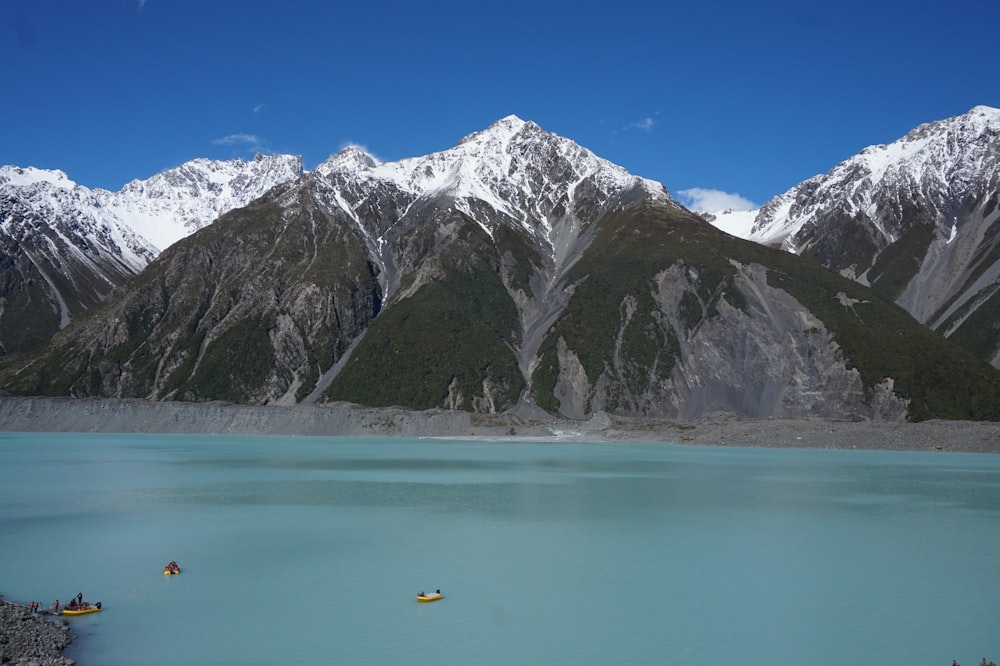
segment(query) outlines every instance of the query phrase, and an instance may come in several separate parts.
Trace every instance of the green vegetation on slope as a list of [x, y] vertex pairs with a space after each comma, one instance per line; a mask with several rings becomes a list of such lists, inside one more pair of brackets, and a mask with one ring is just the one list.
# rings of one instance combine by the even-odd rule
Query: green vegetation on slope
[[192, 400], [218, 399], [237, 402], [244, 401], [247, 396], [255, 394], [274, 368], [275, 354], [268, 333], [275, 323], [266, 317], [257, 316], [243, 318], [209, 343], [194, 375], [177, 386], [177, 397]]
[[427, 282], [411, 296], [394, 303], [377, 317], [343, 369], [324, 396], [328, 399], [350, 401], [373, 406], [399, 405], [419, 409], [444, 406], [452, 382], [463, 397], [462, 409], [473, 409], [472, 397], [482, 395], [484, 379], [491, 378], [498, 396], [496, 407], [500, 410], [513, 406], [524, 386], [511, 346], [513, 336], [518, 327], [516, 309], [496, 273], [487, 271], [468, 273], [446, 269], [444, 278]]
[[893, 301], [900, 296], [919, 269], [922, 260], [926, 255], [928, 247], [934, 238], [935, 228], [933, 224], [917, 224], [911, 227], [894, 243], [885, 249], [877, 258], [868, 273], [872, 288]]

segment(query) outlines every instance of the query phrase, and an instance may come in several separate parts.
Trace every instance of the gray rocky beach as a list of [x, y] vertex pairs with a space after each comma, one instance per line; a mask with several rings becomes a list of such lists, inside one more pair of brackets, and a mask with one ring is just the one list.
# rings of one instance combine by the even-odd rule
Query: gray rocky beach
[[370, 408], [349, 404], [285, 406], [252, 406], [223, 403], [155, 402], [136, 400], [1, 397], [0, 402], [0, 430], [26, 432], [80, 432], [277, 435], [468, 438], [611, 442], [618, 441], [644, 441], [695, 445], [973, 452], [1000, 452], [1000, 423], [932, 420], [915, 423], [896, 421], [845, 421], [821, 419], [755, 419], [729, 413], [713, 413], [689, 420], [624, 417], [601, 413], [584, 420], [559, 419], [541, 414], [481, 414], [444, 410], [413, 411], [401, 408]]
[[0, 599], [0, 664], [10, 664], [16, 666], [71, 666], [75, 662], [61, 654], [73, 639], [66, 620], [45, 613], [33, 612], [23, 605]]

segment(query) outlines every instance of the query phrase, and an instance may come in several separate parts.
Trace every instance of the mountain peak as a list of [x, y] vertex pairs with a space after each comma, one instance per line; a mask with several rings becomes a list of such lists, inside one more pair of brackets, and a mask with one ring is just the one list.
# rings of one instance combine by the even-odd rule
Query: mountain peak
[[360, 146], [352, 144], [344, 147], [339, 151], [328, 158], [318, 166], [316, 170], [321, 173], [326, 174], [337, 172], [343, 172], [354, 173], [371, 169], [382, 163]]
[[510, 114], [493, 123], [496, 124], [507, 123], [514, 124], [522, 124], [526, 123], [515, 114]]
[[978, 105], [962, 116], [959, 117], [968, 125], [972, 127], [976, 134], [981, 134], [985, 131], [989, 131], [995, 133], [1000, 132], [1000, 109], [995, 108], [983, 105]]
[[516, 131], [521, 129], [526, 125], [536, 125], [533, 123], [522, 119], [516, 115], [510, 114], [493, 122], [485, 131], [488, 131], [496, 129], [511, 129]]
[[1000, 116], [1000, 109], [984, 105], [977, 105], [970, 110], [966, 115], [971, 115]]
[[485, 129], [470, 134], [461, 139], [456, 146], [478, 143], [498, 143], [505, 146], [514, 137], [526, 130], [531, 130], [541, 132], [541, 128], [534, 122], [523, 120], [515, 115], [509, 115], [494, 122]]
[[486, 132], [495, 131], [504, 131], [517, 133], [526, 129], [541, 131], [541, 127], [534, 122], [529, 120], [524, 120], [515, 115], [511, 114], [496, 121], [487, 128]]

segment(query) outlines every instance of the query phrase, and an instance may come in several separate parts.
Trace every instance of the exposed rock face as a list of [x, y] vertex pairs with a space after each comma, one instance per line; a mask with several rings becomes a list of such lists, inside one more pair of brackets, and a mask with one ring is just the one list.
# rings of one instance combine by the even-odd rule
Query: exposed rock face
[[[768, 285], [764, 268], [758, 265], [738, 266], [734, 286], [747, 298], [741, 309], [723, 300], [717, 306], [719, 315], [705, 320], [680, 341], [681, 359], [672, 378], [673, 392], [680, 399], [678, 416], [691, 417], [714, 411], [729, 411], [759, 417], [796, 417], [815, 416], [844, 419], [898, 419], [906, 413], [906, 402], [890, 394], [886, 404], [866, 404], [864, 386], [858, 372], [845, 366], [843, 356], [832, 334], [823, 323], [786, 292]], [[678, 311], [665, 303], [664, 312]]]

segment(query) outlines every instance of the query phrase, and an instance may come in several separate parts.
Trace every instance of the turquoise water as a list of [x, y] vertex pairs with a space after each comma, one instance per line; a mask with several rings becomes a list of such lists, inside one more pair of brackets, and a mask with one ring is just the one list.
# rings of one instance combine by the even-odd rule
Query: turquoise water
[[[0, 594], [17, 601], [65, 601], [79, 592], [105, 606], [102, 613], [70, 620], [79, 637], [68, 653], [82, 666], [209, 664], [396, 664], [427, 659], [440, 664], [676, 664], [943, 665], [1000, 658], [1000, 456], [964, 454], [708, 448], [653, 444], [591, 444], [375, 439], [0, 433]], [[440, 587], [446, 599], [432, 604], [416, 604], [415, 593]], [[164, 577], [161, 566], [177, 559], [183, 575]]]

